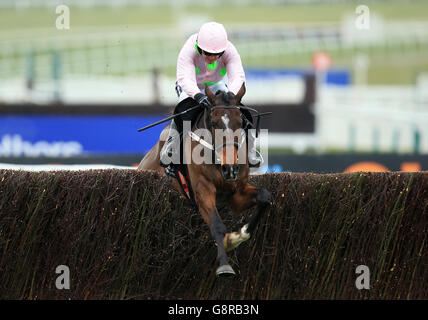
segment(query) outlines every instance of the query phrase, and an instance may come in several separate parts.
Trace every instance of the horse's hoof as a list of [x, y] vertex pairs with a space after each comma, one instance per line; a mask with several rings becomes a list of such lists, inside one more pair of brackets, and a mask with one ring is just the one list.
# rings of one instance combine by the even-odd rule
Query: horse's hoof
[[243, 242], [249, 239], [250, 235], [247, 231], [248, 227], [248, 223], [241, 228], [241, 229], [239, 233], [238, 232], [228, 233], [226, 234], [223, 240], [224, 247], [226, 251], [227, 252], [237, 247]]
[[221, 265], [221, 266], [217, 268], [216, 273], [217, 277], [224, 277], [235, 276], [235, 272], [234, 271], [230, 265], [226, 264], [227, 265]]

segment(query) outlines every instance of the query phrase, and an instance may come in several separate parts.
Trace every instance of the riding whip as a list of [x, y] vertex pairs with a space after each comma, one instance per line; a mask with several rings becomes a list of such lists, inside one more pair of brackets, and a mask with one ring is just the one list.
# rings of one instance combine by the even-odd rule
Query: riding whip
[[154, 123], [142, 128], [141, 128], [136, 131], [140, 132], [155, 126], [170, 120], [178, 116], [180, 116], [190, 111], [195, 110], [195, 109], [200, 107], [200, 105], [198, 105], [184, 111], [180, 113], [175, 114], [164, 119]]

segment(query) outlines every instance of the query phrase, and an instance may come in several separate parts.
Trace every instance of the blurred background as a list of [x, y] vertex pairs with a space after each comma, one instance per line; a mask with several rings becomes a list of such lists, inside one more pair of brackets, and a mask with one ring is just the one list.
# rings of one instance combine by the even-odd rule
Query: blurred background
[[272, 111], [273, 115], [262, 119], [262, 128], [268, 129], [269, 156], [260, 172], [296, 172], [409, 171], [428, 170], [428, 1], [333, 1], [247, 0], [231, 1], [113, 0], [0, 0], [0, 162], [3, 169], [45, 164], [135, 166], [146, 152], [156, 143], [164, 124], [138, 134], [137, 129], [170, 115], [177, 101], [175, 90], [175, 70], [178, 53], [187, 38], [198, 31], [203, 22], [216, 21], [224, 24], [242, 59], [247, 79], [247, 92], [242, 103], [262, 111]]

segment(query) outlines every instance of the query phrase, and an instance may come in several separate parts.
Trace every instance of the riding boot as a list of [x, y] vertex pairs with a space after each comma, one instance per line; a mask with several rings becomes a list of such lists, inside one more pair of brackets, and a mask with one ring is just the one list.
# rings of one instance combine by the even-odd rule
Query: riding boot
[[166, 174], [173, 175], [174, 170], [172, 165], [175, 163], [179, 163], [179, 159], [174, 159], [181, 156], [176, 152], [179, 152], [180, 137], [174, 118], [171, 122], [168, 137], [160, 153], [160, 165], [165, 168]]
[[262, 160], [258, 155], [258, 153], [256, 149], [256, 130], [254, 129], [249, 129], [251, 130], [247, 130], [248, 151], [248, 157], [249, 167], [260, 167], [263, 161]]

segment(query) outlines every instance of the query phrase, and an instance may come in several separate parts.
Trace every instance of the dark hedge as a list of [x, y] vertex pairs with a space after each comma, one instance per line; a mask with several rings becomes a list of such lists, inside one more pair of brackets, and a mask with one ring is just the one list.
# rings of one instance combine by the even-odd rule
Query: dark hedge
[[[208, 229], [199, 214], [171, 186], [168, 179], [156, 173], [112, 169], [108, 170], [40, 172], [0, 170], [0, 299], [428, 299], [428, 259], [427, 242], [428, 172], [398, 173], [309, 174], [277, 173], [251, 177], [252, 184], [272, 191], [273, 205], [269, 213], [262, 219], [254, 237], [229, 253], [230, 261], [238, 276], [232, 279], [215, 278], [217, 251]], [[227, 208], [220, 212], [229, 231], [237, 231], [256, 210], [251, 210], [241, 217], [233, 217]], [[364, 264], [370, 269], [370, 289], [357, 290], [355, 282], [358, 276], [356, 267]], [[57, 290], [55, 282], [60, 275], [54, 272], [60, 264], [70, 268], [70, 289]]]

